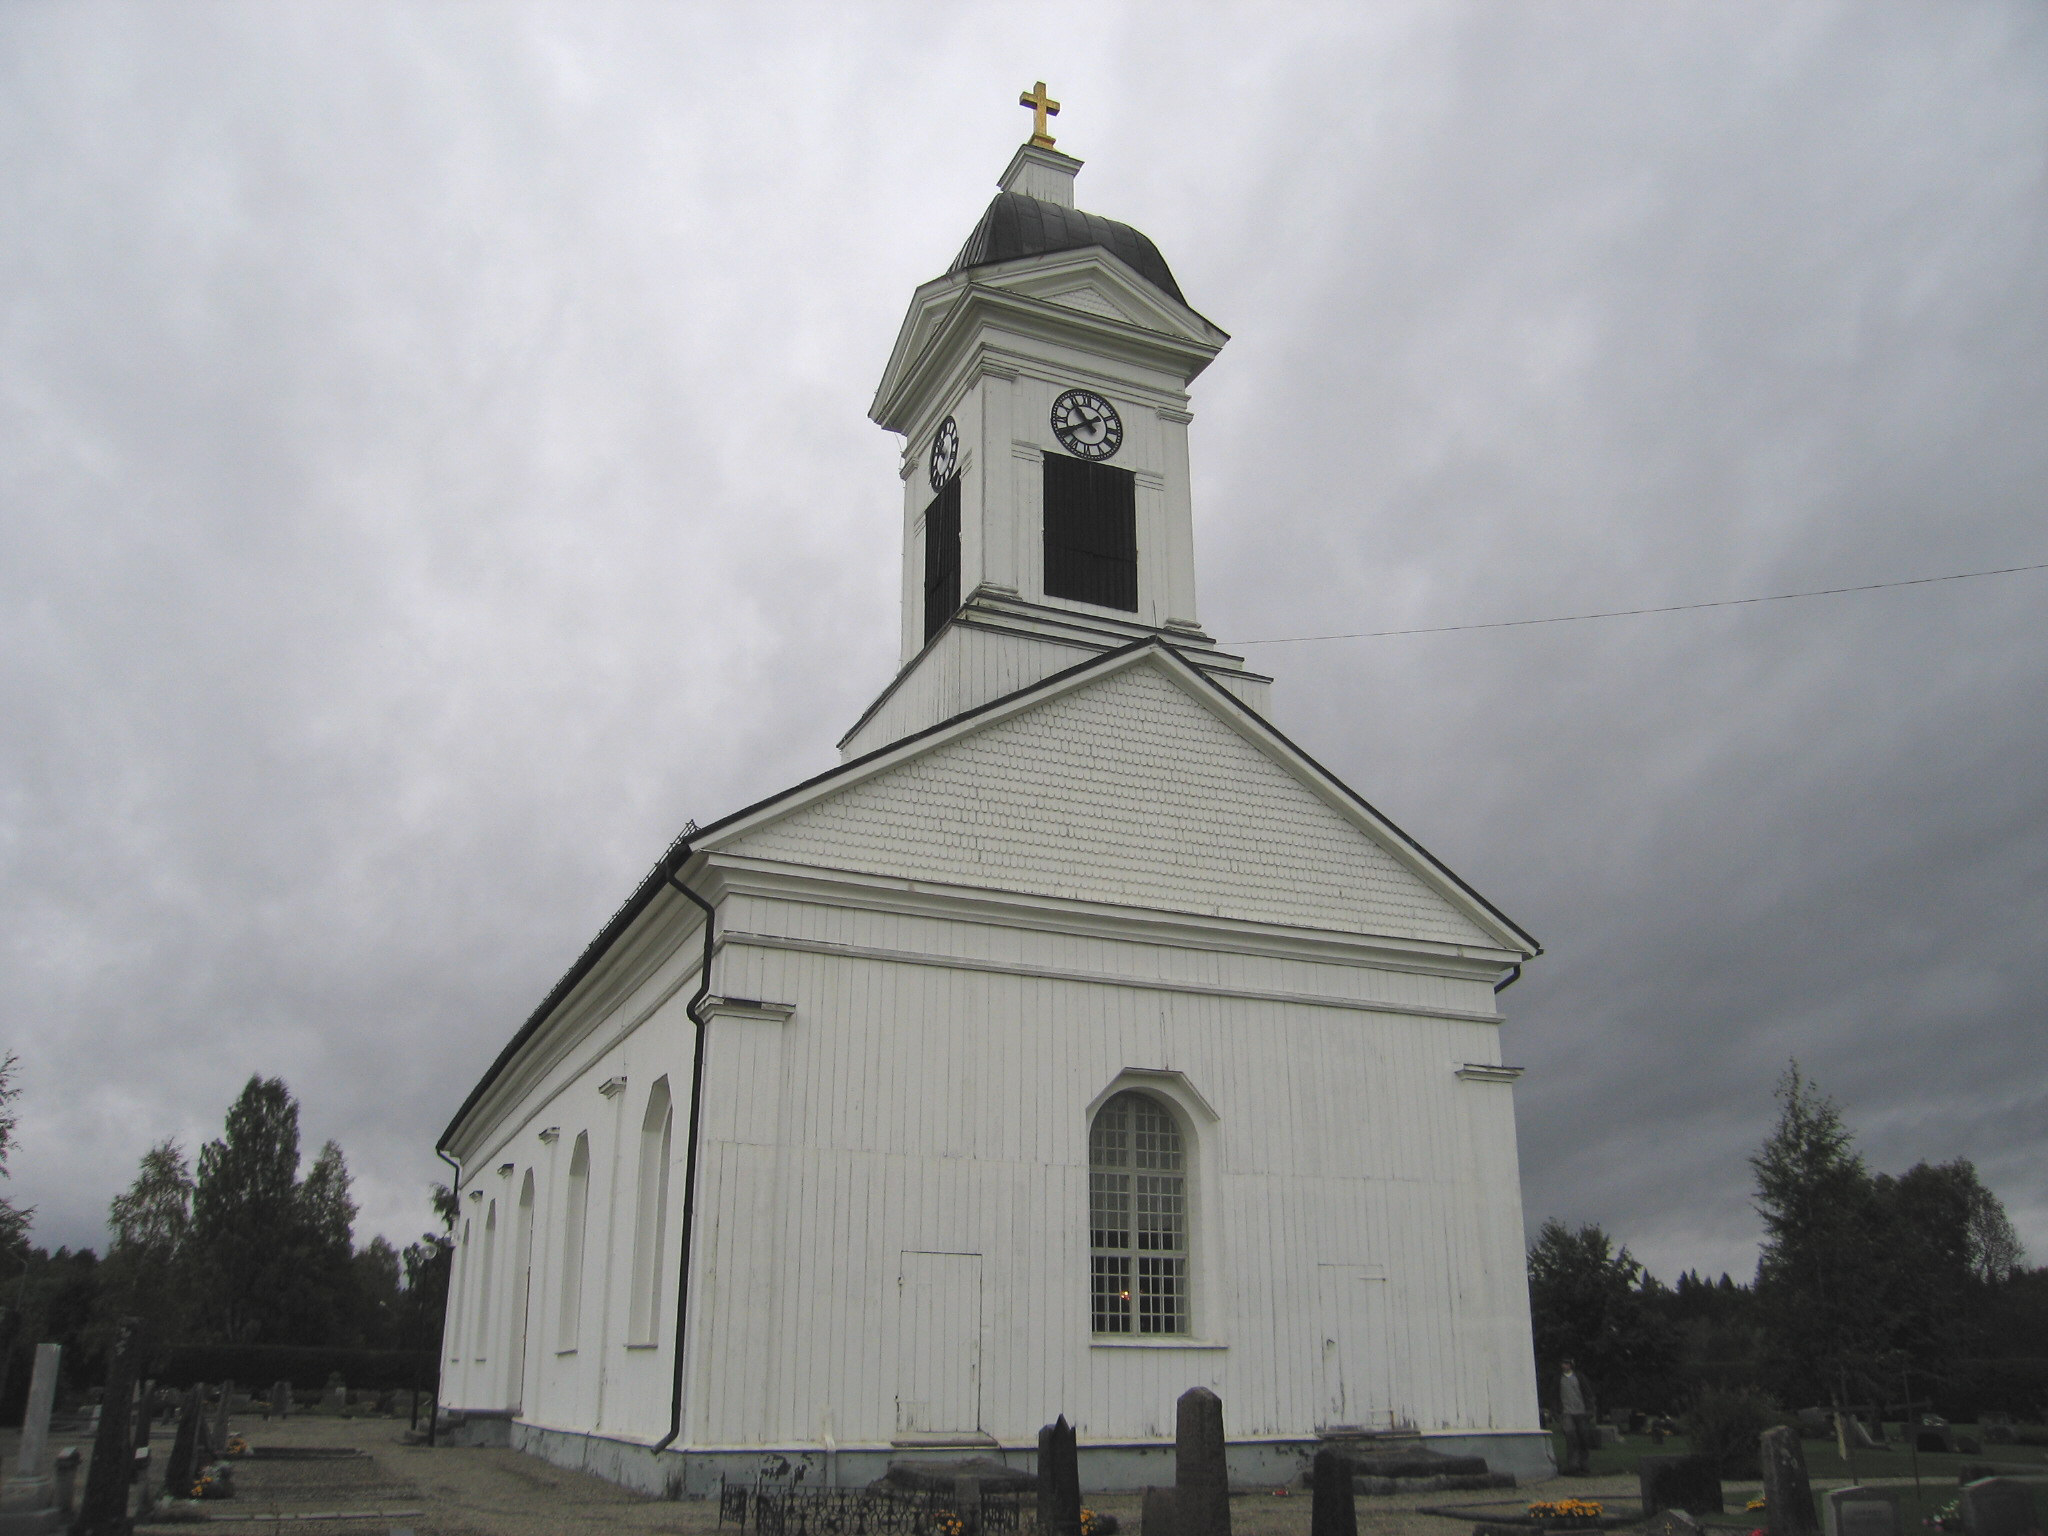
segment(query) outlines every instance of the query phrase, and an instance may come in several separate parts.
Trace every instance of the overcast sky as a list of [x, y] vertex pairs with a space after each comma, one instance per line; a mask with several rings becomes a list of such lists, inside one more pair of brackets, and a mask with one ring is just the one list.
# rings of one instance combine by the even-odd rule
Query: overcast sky
[[[283, 1075], [303, 1101], [307, 1142], [344, 1145], [369, 1234], [417, 1235], [438, 1133], [483, 1068], [674, 833], [833, 764], [833, 742], [892, 673], [898, 587], [896, 443], [864, 414], [912, 288], [948, 265], [1030, 122], [1015, 95], [1045, 78], [1084, 206], [1143, 228], [1232, 343], [1196, 387], [1193, 447], [1204, 621], [1226, 640], [1462, 623], [1733, 597], [2048, 562], [2048, 9], [2036, 4], [958, 5], [349, 4], [0, 7], [0, 1041], [22, 1058], [12, 1186], [44, 1243], [101, 1244], [106, 1207], [154, 1139], [205, 1140], [251, 1072]], [[1507, 1005], [1529, 1217], [1601, 1222], [1660, 1273], [1754, 1269], [1746, 1156], [1771, 1126], [1773, 1082], [1793, 1056], [1843, 1105], [1874, 1167], [1971, 1157], [2048, 1263], [2048, 1079], [2040, 985], [2048, 949], [2048, 571], [1791, 603], [1538, 628], [1258, 647], [1282, 726], [1546, 943]]]

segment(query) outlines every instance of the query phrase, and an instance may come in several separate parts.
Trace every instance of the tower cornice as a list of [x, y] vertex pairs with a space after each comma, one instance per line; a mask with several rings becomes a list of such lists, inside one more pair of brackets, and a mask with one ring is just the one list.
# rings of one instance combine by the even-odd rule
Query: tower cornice
[[[1170, 371], [1185, 384], [1204, 370], [1230, 338], [1227, 333], [1187, 306], [1175, 304], [1113, 254], [1093, 248], [1038, 257], [933, 280], [917, 290], [868, 414], [887, 430], [908, 433], [916, 422], [915, 404], [935, 392], [938, 381], [967, 348], [977, 327], [986, 321], [1034, 340], [1065, 343], [1113, 360]], [[1029, 287], [1068, 283], [1064, 293], [1095, 286], [1151, 322], [1141, 324], [1030, 292]]]

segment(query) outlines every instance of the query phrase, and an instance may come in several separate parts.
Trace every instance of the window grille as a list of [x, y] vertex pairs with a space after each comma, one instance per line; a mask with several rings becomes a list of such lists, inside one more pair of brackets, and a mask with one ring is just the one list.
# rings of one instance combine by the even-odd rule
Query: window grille
[[1135, 475], [1130, 471], [1047, 452], [1043, 466], [1044, 591], [1049, 595], [1132, 612], [1138, 609]]
[[961, 503], [960, 480], [957, 474], [948, 480], [925, 512], [924, 638], [928, 643], [959, 608], [961, 597]]
[[1179, 1125], [1161, 1103], [1143, 1094], [1123, 1091], [1112, 1098], [1097, 1115], [1090, 1138], [1091, 1309], [1092, 1331], [1106, 1335], [1184, 1334], [1188, 1331], [1187, 1238], [1185, 1155]]

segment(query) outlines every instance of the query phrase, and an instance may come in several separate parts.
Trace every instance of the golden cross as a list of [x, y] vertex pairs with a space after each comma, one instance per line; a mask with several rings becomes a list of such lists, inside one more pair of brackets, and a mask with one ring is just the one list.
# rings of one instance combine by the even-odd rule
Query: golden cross
[[1034, 110], [1034, 130], [1029, 142], [1034, 147], [1054, 148], [1055, 140], [1048, 132], [1047, 117], [1059, 115], [1060, 103], [1049, 98], [1045, 84], [1042, 80], [1035, 83], [1033, 90], [1020, 95], [1019, 104]]

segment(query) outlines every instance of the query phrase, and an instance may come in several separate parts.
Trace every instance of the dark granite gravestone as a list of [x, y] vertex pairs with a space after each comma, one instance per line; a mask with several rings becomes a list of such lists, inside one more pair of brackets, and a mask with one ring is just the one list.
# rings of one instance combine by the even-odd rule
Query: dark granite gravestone
[[1076, 1434], [1062, 1413], [1053, 1424], [1042, 1427], [1038, 1440], [1038, 1511], [1041, 1536], [1081, 1536], [1081, 1497], [1079, 1485]]
[[1641, 1536], [1701, 1536], [1703, 1528], [1700, 1522], [1691, 1515], [1681, 1510], [1666, 1509], [1653, 1516], [1642, 1528]]
[[1644, 1456], [1638, 1463], [1639, 1489], [1644, 1517], [1669, 1509], [1679, 1509], [1695, 1515], [1724, 1512], [1718, 1468], [1711, 1458], [1697, 1455]]
[[1203, 1386], [1189, 1389], [1178, 1399], [1176, 1425], [1176, 1491], [1181, 1521], [1178, 1536], [1231, 1536], [1226, 1453], [1222, 1405], [1219, 1396]]
[[1921, 1453], [1951, 1453], [1955, 1449], [1953, 1433], [1948, 1425], [1935, 1426], [1921, 1425], [1914, 1430], [1914, 1448]]
[[1796, 1429], [1781, 1425], [1763, 1431], [1760, 1443], [1760, 1458], [1765, 1502], [1765, 1527], [1770, 1536], [1815, 1536], [1819, 1529], [1801, 1439]]
[[200, 1420], [204, 1412], [202, 1387], [195, 1385], [187, 1394], [180, 1413], [172, 1446], [166, 1461], [164, 1488], [167, 1495], [180, 1499], [190, 1499], [193, 1495]]
[[1347, 1459], [1328, 1449], [1316, 1452], [1312, 1468], [1312, 1503], [1311, 1536], [1358, 1536], [1355, 1499], [1351, 1466]]
[[2035, 1514], [2032, 1489], [2024, 1482], [2007, 1478], [1986, 1478], [1964, 1485], [1960, 1497], [1960, 1511], [1966, 1536], [2024, 1536], [2041, 1528]]
[[1230, 1536], [1228, 1484], [1221, 1400], [1211, 1390], [1197, 1386], [1178, 1399], [1176, 1419], [1176, 1482], [1173, 1488], [1146, 1488], [1140, 1521], [1148, 1536]]
[[954, 1478], [952, 1490], [953, 1506], [961, 1521], [966, 1536], [977, 1536], [981, 1528], [982, 1500], [982, 1484], [979, 1478], [970, 1474]]
[[218, 1453], [224, 1453], [229, 1433], [229, 1421], [230, 1409], [235, 1391], [235, 1381], [230, 1377], [222, 1382], [220, 1400], [211, 1438], [214, 1450]]
[[74, 1529], [74, 1536], [130, 1536], [128, 1501], [132, 1445], [130, 1406], [135, 1386], [138, 1320], [126, 1317], [119, 1322], [110, 1359], [102, 1409], [79, 1520]]
[[1148, 1536], [1178, 1536], [1182, 1530], [1179, 1495], [1177, 1488], [1148, 1486], [1144, 1491], [1140, 1519], [1141, 1530]]
[[1900, 1489], [1883, 1487], [1852, 1486], [1827, 1491], [1824, 1496], [1824, 1536], [1904, 1536], [1904, 1521], [1900, 1503]]

